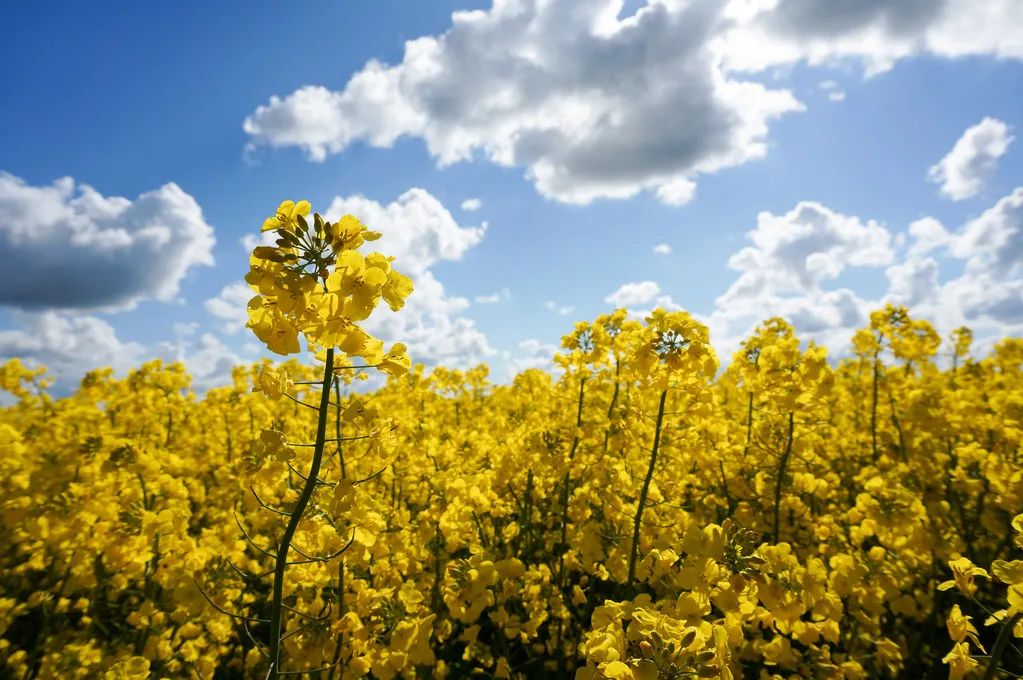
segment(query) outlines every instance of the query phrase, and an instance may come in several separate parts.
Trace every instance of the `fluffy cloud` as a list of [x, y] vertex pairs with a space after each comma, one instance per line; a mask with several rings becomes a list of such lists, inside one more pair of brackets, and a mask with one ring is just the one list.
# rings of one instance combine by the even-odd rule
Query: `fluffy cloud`
[[[943, 335], [962, 324], [972, 327], [981, 347], [988, 347], [994, 339], [1023, 334], [1023, 187], [1018, 188], [953, 232], [933, 218], [923, 218], [908, 225], [908, 247], [893, 250], [889, 230], [878, 224], [839, 214], [817, 204], [802, 203], [783, 217], [761, 213], [756, 229], [747, 234], [755, 244], [733, 255], [729, 262], [742, 273], [727, 291], [717, 299], [715, 311], [707, 318], [717, 347], [726, 355], [738, 347], [738, 343], [767, 313], [788, 318], [799, 330], [838, 353], [845, 351], [854, 330], [868, 323], [868, 312], [888, 302], [908, 306], [913, 314], [931, 321]], [[828, 290], [825, 285], [848, 267], [884, 267], [889, 290], [876, 299], [865, 299], [847, 288]], [[807, 205], [815, 219], [804, 220]], [[948, 274], [957, 271], [956, 260], [964, 263], [957, 275]]]
[[523, 371], [534, 368], [538, 368], [549, 371], [554, 370], [553, 359], [558, 350], [557, 346], [534, 339], [526, 339], [518, 343], [517, 351], [514, 355], [509, 353], [507, 357], [508, 376], [512, 378]]
[[415, 278], [415, 291], [402, 310], [394, 314], [385, 308], [373, 314], [367, 322], [367, 328], [376, 335], [390, 342], [401, 341], [408, 346], [410, 355], [414, 361], [430, 364], [438, 364], [454, 368], [467, 368], [479, 363], [496, 354], [487, 337], [470, 318], [459, 316], [469, 305], [469, 301], [462, 297], [447, 295], [442, 284], [428, 271], [424, 271]]
[[256, 343], [248, 343], [242, 347], [241, 354], [228, 346], [212, 333], [203, 333], [196, 337], [197, 324], [189, 324], [177, 330], [175, 342], [161, 343], [158, 352], [165, 360], [181, 362], [185, 365], [192, 380], [192, 388], [202, 392], [216, 386], [230, 385], [232, 381], [232, 370], [236, 366], [253, 362], [258, 358], [260, 350]]
[[241, 283], [233, 283], [224, 287], [218, 295], [205, 301], [204, 306], [209, 313], [225, 321], [224, 326], [224, 333], [233, 334], [244, 328], [248, 320], [246, 311], [247, 303], [255, 294], [247, 284]]
[[478, 295], [474, 297], [474, 301], [478, 304], [495, 304], [501, 301], [510, 299], [511, 295], [510, 291], [506, 286], [500, 290], [492, 294], [486, 295]]
[[653, 253], [660, 255], [666, 255], [671, 254], [672, 250], [671, 246], [667, 244], [662, 243], [657, 245], [653, 249]]
[[348, 213], [355, 215], [372, 229], [383, 232], [383, 237], [372, 246], [396, 258], [395, 264], [400, 270], [413, 274], [421, 273], [440, 260], [459, 260], [466, 251], [479, 243], [485, 233], [486, 223], [476, 227], [461, 227], [441, 202], [424, 189], [412, 188], [405, 192], [394, 201], [385, 205], [359, 195], [348, 197], [336, 197], [325, 212], [325, 217], [333, 221]]
[[11, 319], [18, 328], [0, 330], [0, 358], [16, 357], [35, 364], [46, 366], [57, 379], [57, 391], [65, 391], [73, 387], [87, 371], [97, 367], [108, 366], [122, 372], [136, 366], [145, 356], [145, 348], [138, 343], [121, 341], [112, 326], [104, 320], [92, 316], [67, 314], [52, 311], [34, 313], [14, 312]]
[[972, 273], [987, 273], [998, 280], [1023, 275], [1023, 187], [1018, 187], [1008, 195], [999, 200], [994, 206], [967, 223], [950, 245], [951, 255], [967, 259], [967, 270]]
[[[739, 276], [716, 301], [715, 310], [707, 320], [718, 348], [727, 355], [737, 348], [740, 340], [767, 316], [781, 316], [788, 319], [803, 333], [839, 351], [846, 346], [853, 331], [864, 323], [872, 304], [845, 287], [829, 291], [824, 285], [852, 267], [878, 267], [891, 264], [895, 256], [892, 236], [886, 227], [874, 221], [841, 214], [815, 202], [803, 201], [782, 216], [763, 211], [758, 215], [756, 228], [746, 234], [752, 243], [731, 256], [729, 266], [739, 272]], [[892, 270], [889, 276], [906, 278], [902, 272]]]
[[356, 215], [371, 228], [383, 232], [383, 237], [372, 246], [395, 258], [395, 266], [414, 278], [415, 290], [403, 309], [395, 314], [383, 308], [368, 319], [367, 328], [387, 342], [399, 341], [406, 344], [414, 361], [457, 367], [468, 367], [496, 354], [484, 333], [477, 328], [473, 320], [459, 315], [471, 304], [466, 298], [448, 295], [429, 268], [440, 260], [457, 261], [483, 238], [487, 225], [464, 227], [458, 224], [441, 202], [424, 189], [412, 188], [386, 206], [363, 196], [336, 197], [324, 215], [332, 221], [347, 213]]
[[147, 298], [170, 300], [177, 294], [182, 279], [193, 266], [213, 264], [213, 233], [196, 201], [173, 182], [141, 195], [134, 201], [119, 197], [105, 197], [87, 185], [78, 185], [70, 178], [61, 178], [49, 186], [33, 186], [10, 174], [0, 172], [0, 248], [8, 263], [0, 277], [0, 304], [28, 310], [125, 307]]
[[477, 198], [470, 198], [463, 201], [460, 206], [463, 211], [474, 211], [479, 210], [482, 206], [482, 201]]
[[109, 367], [122, 376], [145, 361], [156, 357], [185, 364], [192, 379], [192, 388], [202, 391], [217, 385], [230, 384], [232, 367], [253, 361], [260, 355], [256, 343], [246, 343], [239, 352], [227, 346], [216, 335], [209, 333], [197, 334], [198, 323], [175, 324], [174, 340], [150, 346], [120, 339], [115, 328], [105, 320], [89, 315], [48, 310], [43, 312], [13, 312], [11, 318], [14, 328], [0, 330], [0, 358], [17, 357], [30, 364], [45, 366], [56, 381], [52, 391], [57, 394], [65, 394], [74, 390], [86, 372], [98, 367]]
[[891, 233], [884, 227], [873, 221], [863, 222], [856, 218], [837, 213], [818, 203], [804, 201], [782, 216], [763, 211], [758, 215], [756, 228], [747, 234], [754, 244], [742, 249], [729, 259], [729, 266], [741, 272], [740, 277], [719, 300], [719, 304], [727, 305], [766, 291], [795, 292], [813, 289], [823, 280], [835, 278], [850, 266], [876, 266], [889, 264], [893, 257]]
[[605, 302], [618, 307], [632, 307], [638, 305], [644, 305], [655, 299], [661, 292], [659, 285], [653, 281], [643, 281], [624, 284], [605, 298]]
[[566, 316], [575, 311], [575, 307], [568, 305], [561, 305], [551, 299], [543, 303], [544, 308], [560, 316]]
[[775, 66], [803, 61], [814, 65], [833, 64], [842, 59], [855, 59], [863, 62], [868, 75], [890, 69], [898, 60], [922, 54], [951, 58], [974, 55], [988, 55], [1000, 58], [1023, 58], [1023, 6], [1015, 0], [861, 0], [731, 0], [727, 12], [734, 22], [719, 36], [718, 49], [728, 69], [759, 71]]
[[669, 295], [663, 294], [658, 284], [653, 281], [642, 281], [624, 284], [605, 298], [605, 302], [615, 306], [627, 308], [631, 317], [641, 319], [649, 315], [653, 309], [658, 308], [669, 310], [678, 310], [683, 309]]
[[407, 41], [402, 62], [391, 67], [372, 60], [339, 91], [308, 85], [284, 97], [274, 97], [246, 118], [243, 126], [254, 144], [301, 147], [312, 160], [320, 160], [358, 141], [388, 147], [403, 135], [423, 138], [430, 154], [442, 165], [482, 156], [499, 165], [522, 167], [543, 195], [567, 202], [586, 203], [596, 198], [625, 198], [650, 189], [665, 203], [680, 204], [692, 199], [697, 175], [740, 164], [765, 155], [769, 120], [803, 107], [786, 89], [772, 89], [753, 81], [733, 79], [721, 69], [711, 41], [726, 21], [719, 1], [651, 2], [626, 19], [617, 19], [622, 0], [530, 2], [526, 0], [502, 0], [488, 10], [455, 12], [448, 32]]
[[[454, 12], [450, 30], [406, 42], [402, 61], [392, 66], [371, 60], [338, 91], [309, 85], [259, 107], [243, 121], [253, 146], [300, 147], [314, 161], [360, 142], [386, 148], [403, 136], [420, 138], [440, 165], [482, 157], [498, 165], [520, 167], [543, 195], [565, 202], [586, 203], [598, 198], [626, 198], [646, 189], [667, 205], [680, 205], [693, 199], [697, 177], [764, 156], [771, 120], [804, 107], [788, 90], [753, 82], [747, 74], [799, 63], [831, 66], [849, 58], [862, 63], [868, 76], [892, 67], [898, 60], [922, 54], [955, 57], [970, 55], [1023, 59], [1023, 4], [1015, 0], [729, 0], [648, 0], [628, 17], [621, 17], [624, 0], [549, 0], [497, 0], [490, 9]], [[827, 98], [840, 102], [845, 92], [831, 84]]]
[[999, 159], [1006, 151], [1013, 138], [1009, 133], [1009, 127], [1002, 121], [987, 116], [979, 123], [967, 129], [955, 144], [950, 152], [929, 169], [928, 177], [932, 181], [939, 184], [941, 193], [955, 200], [961, 200], [972, 197], [979, 193], [983, 185], [994, 173]]

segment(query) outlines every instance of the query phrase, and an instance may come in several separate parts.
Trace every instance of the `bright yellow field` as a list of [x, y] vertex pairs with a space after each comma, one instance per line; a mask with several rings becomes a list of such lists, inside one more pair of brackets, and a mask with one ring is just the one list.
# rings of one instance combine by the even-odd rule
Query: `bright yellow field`
[[[0, 410], [0, 678], [268, 677], [275, 558], [291, 514], [298, 511], [281, 596], [280, 672], [313, 671], [304, 677], [724, 678], [1017, 677], [1023, 670], [1023, 340], [1005, 339], [982, 357], [971, 352], [968, 330], [945, 340], [897, 307], [879, 310], [855, 337], [853, 356], [836, 362], [781, 320], [766, 320], [735, 356], [719, 362], [702, 325], [684, 312], [658, 312], [637, 322], [621, 311], [575, 326], [552, 373], [529, 369], [507, 386], [488, 383], [487, 370], [408, 369], [403, 346], [384, 350], [352, 331], [360, 307], [399, 306], [412, 289], [371, 256], [354, 259], [362, 240], [337, 237], [341, 224], [320, 228], [334, 252], [308, 274], [323, 290], [283, 273], [268, 249], [253, 256], [251, 327], [273, 350], [295, 353], [299, 331], [321, 352], [274, 366], [237, 367], [234, 385], [194, 395], [182, 366], [148, 363], [122, 379], [96, 370], [66, 399], [48, 396], [40, 374], [13, 361], [0, 368], [0, 384], [17, 402]], [[387, 385], [369, 393], [352, 387], [365, 370], [388, 372]], [[300, 231], [284, 209], [269, 228]]]

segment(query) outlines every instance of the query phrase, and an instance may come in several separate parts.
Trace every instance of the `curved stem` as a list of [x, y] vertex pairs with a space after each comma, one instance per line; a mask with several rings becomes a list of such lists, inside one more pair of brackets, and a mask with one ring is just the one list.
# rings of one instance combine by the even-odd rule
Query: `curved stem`
[[1009, 644], [1009, 640], [1012, 635], [1012, 631], [1016, 624], [1023, 615], [1023, 613], [1018, 612], [1007, 621], [1003, 621], [1003, 626], [996, 640], [995, 646], [992, 651], [990, 660], [983, 676], [982, 680], [993, 680], [997, 672], [1000, 660], [1006, 649]]
[[779, 543], [780, 504], [782, 487], [789, 458], [792, 451], [794, 435], [794, 412], [790, 412], [788, 420], [788, 430], [786, 447], [780, 459], [774, 494], [773, 523], [773, 528], [772, 539], [775, 544]]
[[327, 415], [330, 398], [330, 390], [333, 380], [333, 367], [334, 349], [327, 349], [324, 376], [318, 418], [316, 440], [311, 466], [304, 485], [287, 525], [276, 556], [270, 619], [270, 671], [267, 678], [275, 680], [281, 675], [281, 662], [280, 657], [283, 608], [283, 595], [284, 579], [289, 549], [305, 509], [316, 487], [326, 436]]
[[627, 582], [630, 586], [634, 581], [640, 534], [641, 521], [655, 468], [660, 441], [667, 394], [666, 388], [661, 393], [656, 421], [655, 434], [648, 470], [643, 483], [634, 520], [632, 543]]

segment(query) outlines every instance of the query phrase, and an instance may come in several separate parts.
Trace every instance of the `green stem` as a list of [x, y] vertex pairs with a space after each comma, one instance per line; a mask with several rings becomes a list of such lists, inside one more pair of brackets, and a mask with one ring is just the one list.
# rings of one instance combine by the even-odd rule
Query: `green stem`
[[303, 489], [293, 510], [280, 544], [276, 557], [272, 597], [269, 638], [271, 665], [267, 680], [277, 680], [280, 676], [281, 658], [280, 660], [284, 579], [288, 555], [296, 530], [317, 483], [326, 436], [327, 417], [330, 398], [334, 352], [332, 347], [326, 352], [324, 379], [318, 417], [316, 441], [311, 464]]
[[878, 397], [879, 375], [879, 352], [875, 352], [873, 362], [872, 387], [871, 420], [870, 419], [872, 451], [873, 461], [876, 463], [879, 457], [877, 438], [877, 417]]
[[792, 451], [794, 435], [794, 412], [790, 412], [788, 420], [788, 430], [786, 447], [781, 458], [775, 486], [774, 497], [773, 520], [773, 528], [772, 539], [776, 545], [779, 541], [779, 533], [780, 529], [779, 525], [781, 492], [788, 461]]
[[613, 394], [607, 412], [608, 425], [605, 433], [603, 450], [606, 455], [608, 446], [612, 425], [612, 420], [620, 389], [620, 359], [616, 358], [615, 378]]
[[[584, 401], [584, 389], [587, 378], [583, 377], [580, 382], [577, 412], [576, 427], [562, 483], [561, 504], [561, 524], [558, 571], [556, 580], [558, 592], [563, 595], [564, 583], [564, 563], [565, 553], [568, 549], [567, 534], [571, 480], [570, 475], [570, 467], [576, 453], [579, 442], [579, 432], [582, 426], [582, 417]], [[564, 653], [562, 628], [563, 622], [559, 619], [558, 628], [558, 668], [559, 674], [564, 674]]]
[[634, 520], [632, 543], [627, 582], [630, 586], [634, 582], [636, 563], [638, 553], [641, 521], [655, 468], [659, 446], [667, 393], [666, 389], [661, 393], [656, 421], [655, 434], [648, 470], [643, 483]]
[[1014, 627], [1019, 619], [1023, 617], [1023, 613], [1018, 612], [1007, 621], [1003, 622], [1003, 626], [996, 640], [995, 646], [992, 651], [990, 660], [983, 676], [982, 680], [994, 680], [1000, 660], [1008, 645]]

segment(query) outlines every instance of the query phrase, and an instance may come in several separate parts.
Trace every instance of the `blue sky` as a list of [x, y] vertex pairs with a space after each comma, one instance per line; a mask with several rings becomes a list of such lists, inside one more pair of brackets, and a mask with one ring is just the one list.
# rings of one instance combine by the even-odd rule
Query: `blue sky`
[[[0, 23], [35, 29], [12, 31], [0, 45], [5, 102], [0, 111], [0, 252], [7, 263], [0, 278], [0, 353], [46, 363], [69, 384], [94, 365], [127, 366], [153, 356], [184, 359], [203, 386], [223, 380], [227, 365], [261, 356], [230, 310], [248, 262], [241, 242], [283, 198], [308, 198], [318, 210], [359, 205], [386, 223], [373, 226], [407, 235], [396, 253], [413, 263], [422, 301], [378, 330], [410, 343], [416, 360], [464, 366], [487, 360], [499, 380], [517, 368], [544, 364], [570, 324], [626, 304], [638, 314], [658, 304], [683, 307], [708, 322], [720, 352], [727, 354], [758, 319], [779, 313], [838, 353], [869, 310], [888, 300], [908, 305], [945, 331], [966, 322], [987, 342], [1023, 330], [1023, 158], [1017, 137], [1023, 113], [1023, 11], [1011, 0], [986, 4], [869, 2], [838, 15], [822, 0], [705, 2], [526, 2], [376, 2], [241, 3], [4, 3]], [[99, 197], [83, 203], [83, 184]], [[455, 22], [452, 11], [479, 10]]]

